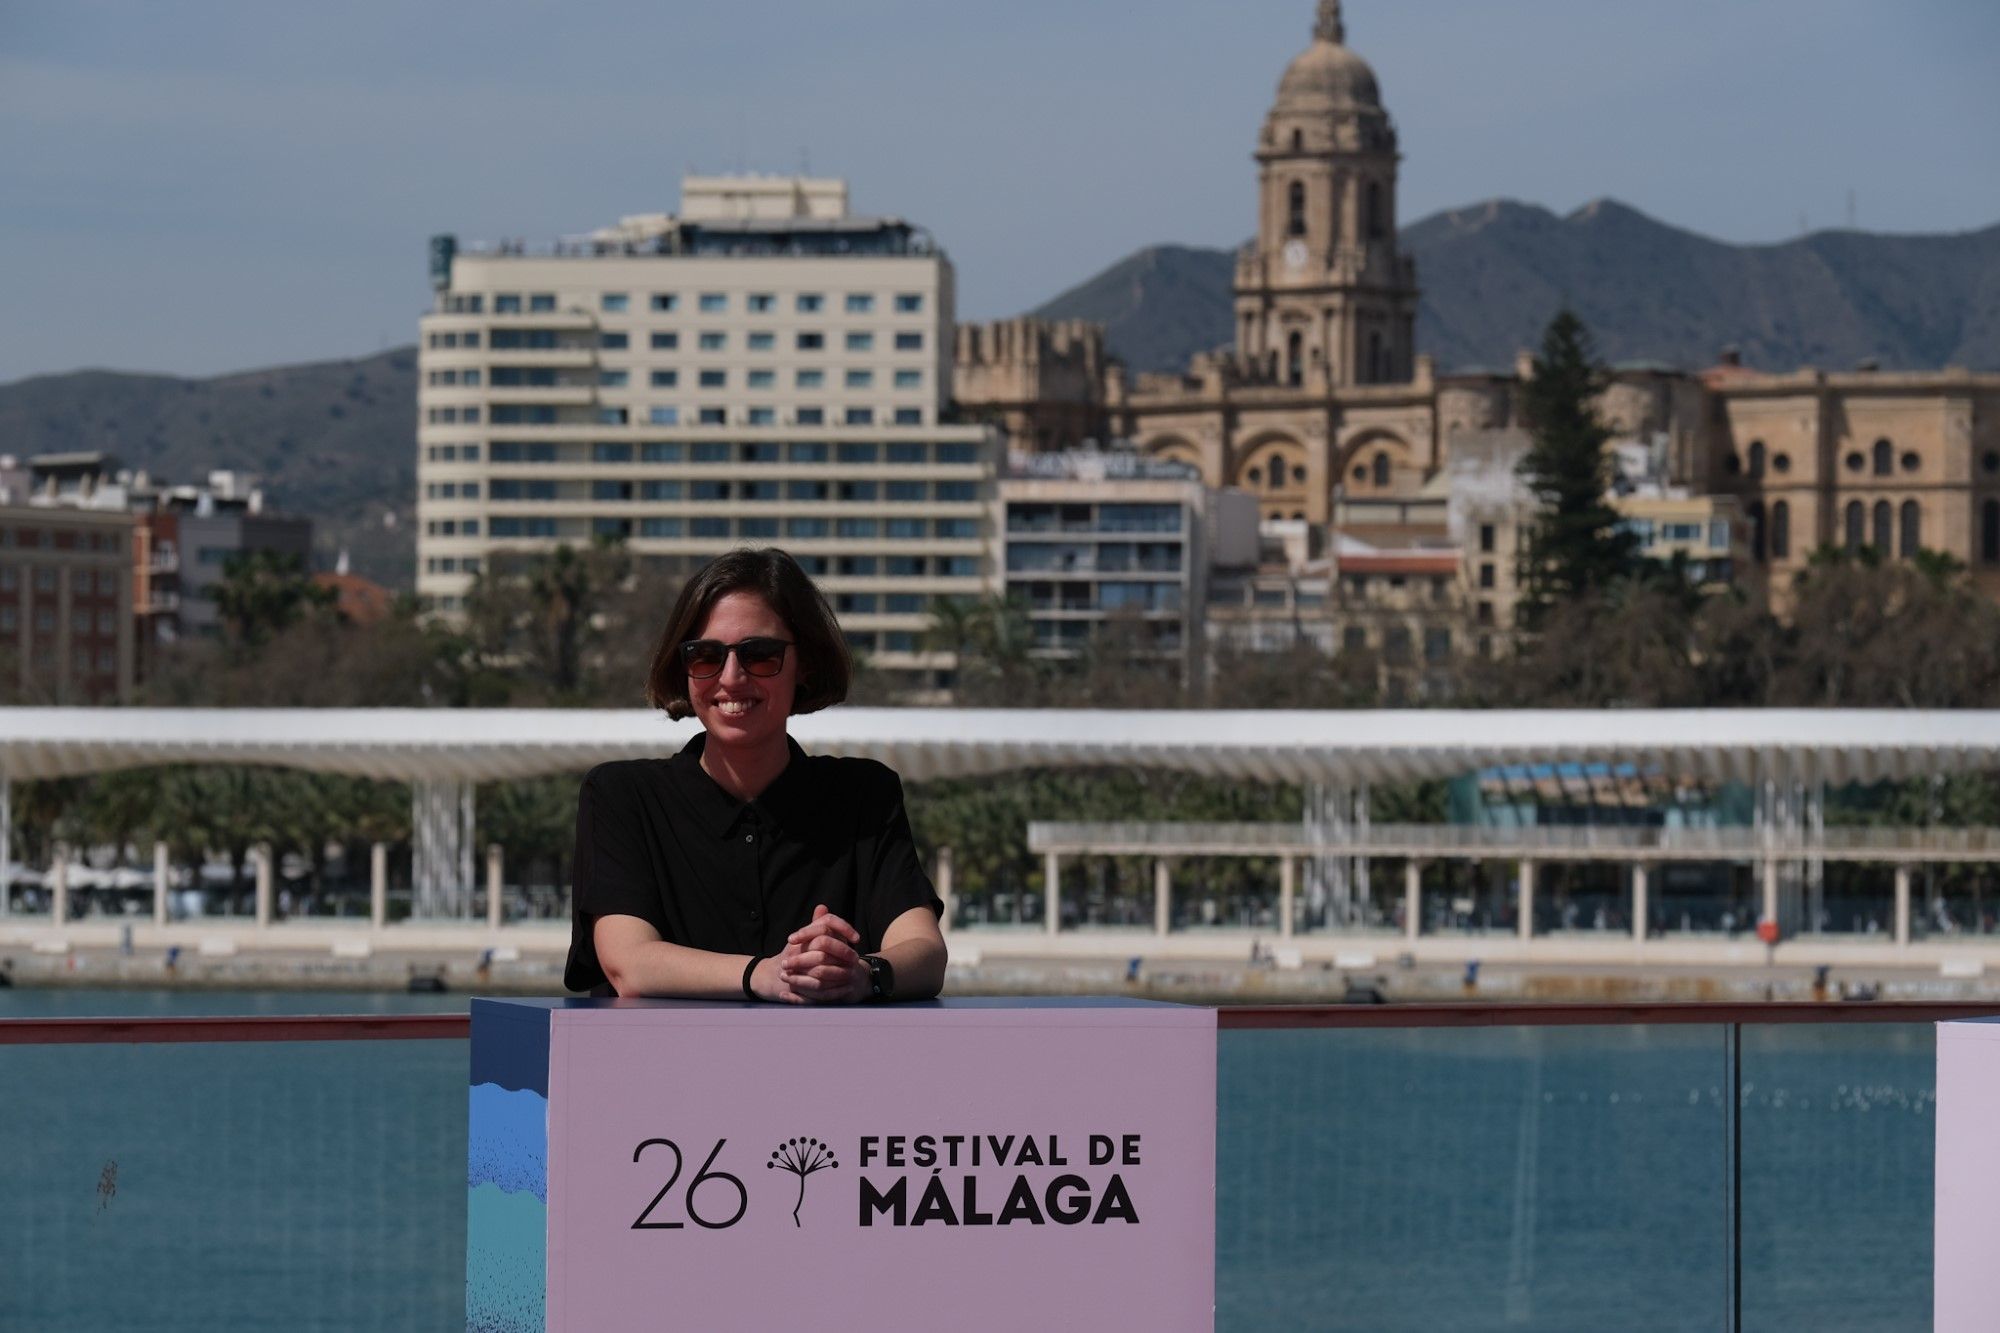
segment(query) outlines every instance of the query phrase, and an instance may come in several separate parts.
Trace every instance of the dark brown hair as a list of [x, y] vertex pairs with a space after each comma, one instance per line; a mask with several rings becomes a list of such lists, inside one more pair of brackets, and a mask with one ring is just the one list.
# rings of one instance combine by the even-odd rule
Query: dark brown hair
[[756, 594], [781, 618], [790, 633], [797, 662], [797, 685], [791, 714], [801, 716], [844, 701], [849, 688], [852, 666], [847, 644], [823, 595], [793, 557], [780, 548], [736, 549], [711, 561], [684, 586], [655, 651], [647, 679], [647, 700], [676, 720], [694, 714], [679, 646], [696, 636], [718, 602], [733, 592]]

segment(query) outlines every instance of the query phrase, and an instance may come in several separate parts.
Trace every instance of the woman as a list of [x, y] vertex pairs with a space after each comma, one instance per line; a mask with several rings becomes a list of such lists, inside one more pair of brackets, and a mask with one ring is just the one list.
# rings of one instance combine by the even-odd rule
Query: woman
[[794, 560], [780, 549], [736, 550], [710, 563], [683, 590], [653, 658], [648, 699], [675, 719], [695, 715], [704, 729], [672, 758], [612, 762], [591, 770], [580, 789], [574, 873], [572, 941], [564, 984], [593, 994], [820, 1003], [931, 998], [942, 988], [946, 951], [938, 923], [943, 908], [917, 858], [897, 774], [875, 761], [807, 755], [787, 734], [785, 720], [844, 700], [851, 670], [845, 644], [823, 597]]

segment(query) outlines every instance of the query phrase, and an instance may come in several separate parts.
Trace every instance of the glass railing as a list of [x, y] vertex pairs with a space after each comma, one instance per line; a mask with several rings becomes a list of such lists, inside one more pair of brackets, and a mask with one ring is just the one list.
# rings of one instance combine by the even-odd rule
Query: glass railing
[[[1388, 1330], [1453, 1328], [1914, 1330], [1930, 1326], [1934, 1020], [1976, 1011], [1976, 1006], [1409, 1007], [1225, 1010], [1219, 1048], [1217, 1329]], [[0, 1251], [0, 1329], [454, 1329], [464, 1327], [465, 1022], [462, 1017], [0, 1021]]]

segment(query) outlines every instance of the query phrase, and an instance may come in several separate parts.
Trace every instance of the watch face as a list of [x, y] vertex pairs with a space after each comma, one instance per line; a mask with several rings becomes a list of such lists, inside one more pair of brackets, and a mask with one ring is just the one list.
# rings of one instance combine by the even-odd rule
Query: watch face
[[1304, 242], [1294, 238], [1284, 246], [1282, 253], [1284, 262], [1288, 268], [1297, 269], [1304, 267], [1309, 256], [1308, 248]]

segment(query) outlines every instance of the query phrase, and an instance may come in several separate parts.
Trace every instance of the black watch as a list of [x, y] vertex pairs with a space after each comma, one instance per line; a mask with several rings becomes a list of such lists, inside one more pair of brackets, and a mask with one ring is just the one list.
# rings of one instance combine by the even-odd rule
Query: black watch
[[864, 955], [862, 960], [868, 967], [870, 975], [870, 999], [878, 1001], [885, 1001], [893, 998], [894, 988], [894, 975], [893, 968], [889, 961], [878, 955]]

